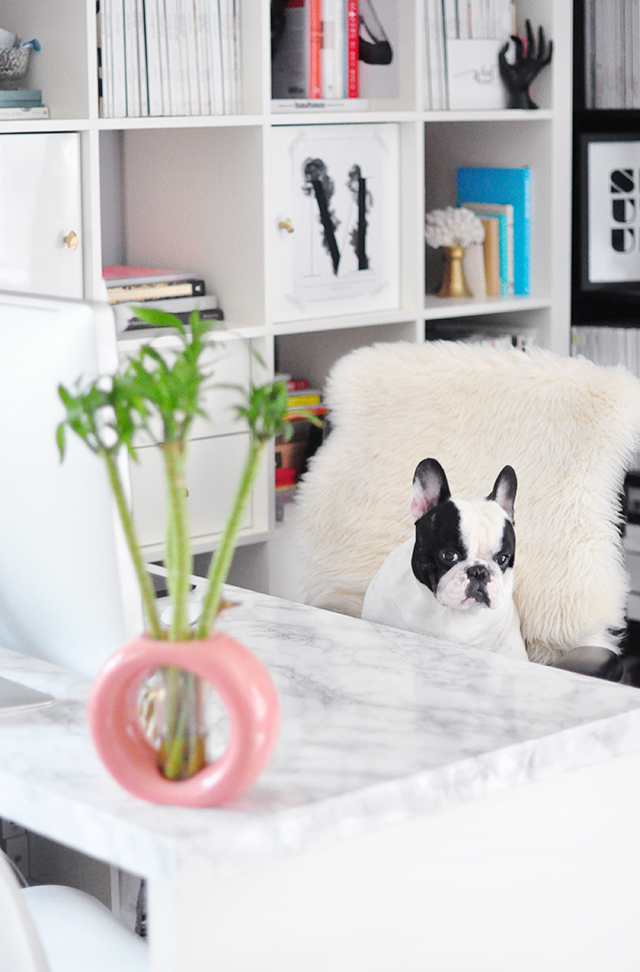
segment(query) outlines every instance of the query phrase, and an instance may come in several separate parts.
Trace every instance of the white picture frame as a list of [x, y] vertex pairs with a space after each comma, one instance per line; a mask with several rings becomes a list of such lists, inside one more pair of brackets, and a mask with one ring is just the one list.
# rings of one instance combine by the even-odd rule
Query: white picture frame
[[583, 162], [583, 183], [586, 191], [583, 197], [583, 222], [582, 283], [584, 289], [640, 282], [640, 140], [611, 135], [590, 135], [583, 136], [582, 154]]
[[273, 130], [270, 156], [275, 189], [270, 216], [271, 232], [267, 235], [272, 244], [266, 253], [270, 287], [272, 320], [279, 322], [397, 308], [400, 301], [399, 278], [399, 125], [391, 123], [378, 125], [284, 126]]

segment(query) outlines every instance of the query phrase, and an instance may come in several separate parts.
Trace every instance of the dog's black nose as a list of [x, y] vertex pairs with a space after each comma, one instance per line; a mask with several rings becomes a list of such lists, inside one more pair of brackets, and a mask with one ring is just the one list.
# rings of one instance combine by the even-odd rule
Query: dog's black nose
[[487, 580], [489, 577], [489, 570], [485, 565], [479, 564], [468, 566], [467, 571], [467, 576], [472, 579], [482, 582]]

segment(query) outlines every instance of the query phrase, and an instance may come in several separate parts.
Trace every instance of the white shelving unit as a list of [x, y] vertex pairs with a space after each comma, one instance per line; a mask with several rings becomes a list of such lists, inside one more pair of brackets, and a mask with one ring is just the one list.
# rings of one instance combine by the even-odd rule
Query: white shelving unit
[[[40, 88], [51, 113], [50, 121], [0, 123], [0, 133], [78, 132], [81, 146], [83, 220], [80, 232], [86, 298], [102, 296], [102, 263], [157, 265], [194, 270], [218, 296], [229, 328], [255, 341], [269, 366], [304, 376], [320, 386], [334, 361], [353, 348], [379, 340], [425, 341], [426, 323], [462, 320], [511, 328], [520, 321], [536, 329], [538, 342], [562, 354], [568, 353], [570, 293], [572, 6], [559, 0], [518, 0], [518, 31], [522, 32], [525, 18], [542, 25], [554, 42], [554, 59], [533, 87], [539, 111], [423, 112], [424, 14], [422, 0], [399, 4], [399, 97], [369, 102], [370, 111], [271, 113], [269, 3], [244, 0], [241, 5], [242, 112], [234, 116], [101, 119], [98, 112], [95, 0], [66, 0], [62, 6], [39, 0], [4, 0], [1, 24], [24, 37], [38, 37], [43, 49], [34, 58], [28, 85]], [[384, 124], [390, 122], [399, 126], [400, 302], [394, 309], [280, 323], [274, 320], [269, 289], [273, 273], [272, 229], [275, 132], [282, 126]], [[531, 166], [532, 172], [532, 297], [482, 301], [447, 301], [424, 293], [436, 289], [423, 235], [425, 210], [455, 203], [455, 176], [459, 165]], [[234, 581], [268, 590], [268, 544], [276, 536], [272, 477], [266, 469], [258, 486], [257, 513], [244, 537]], [[199, 549], [211, 549], [213, 537], [209, 535]]]

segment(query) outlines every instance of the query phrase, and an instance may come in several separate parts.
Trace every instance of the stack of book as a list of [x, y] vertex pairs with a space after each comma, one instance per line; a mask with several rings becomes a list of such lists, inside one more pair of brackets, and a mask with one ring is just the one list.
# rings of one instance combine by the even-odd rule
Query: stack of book
[[479, 331], [478, 325], [468, 321], [429, 322], [428, 333], [428, 340], [453, 340], [483, 348], [509, 348], [514, 347], [521, 350], [525, 350], [537, 344], [536, 331], [532, 328], [514, 328], [508, 325], [489, 325], [483, 324]]
[[514, 32], [514, 4], [509, 0], [425, 0], [425, 110], [501, 108], [506, 106], [506, 94], [499, 75], [498, 51]]
[[571, 332], [571, 356], [583, 356], [600, 365], [611, 366], [621, 364], [638, 377], [640, 377], [640, 329], [633, 327], [603, 326], [573, 326]]
[[593, 109], [640, 109], [640, 0], [585, 0], [584, 11], [585, 107]]
[[284, 9], [283, 28], [272, 55], [272, 97], [275, 101], [284, 100], [307, 101], [357, 99], [359, 92], [358, 60], [359, 56], [359, 17], [358, 0], [289, 0]]
[[202, 319], [223, 320], [224, 316], [215, 296], [206, 294], [204, 281], [192, 274], [162, 269], [112, 265], [103, 267], [103, 279], [106, 285], [108, 300], [113, 307], [118, 330], [145, 328], [150, 326], [136, 317], [135, 304], [142, 304], [146, 307], [162, 310], [175, 315], [186, 325], [192, 312], [197, 309]]
[[239, 111], [240, 91], [238, 0], [98, 0], [99, 86], [102, 117], [210, 115], [233, 113]]
[[281, 376], [287, 380], [288, 402], [286, 420], [292, 424], [293, 434], [287, 441], [284, 436], [277, 437], [275, 445], [275, 475], [277, 492], [285, 491], [280, 500], [288, 498], [296, 487], [300, 476], [304, 471], [308, 459], [319, 443], [319, 427], [312, 422], [310, 416], [315, 416], [320, 422], [328, 410], [323, 406], [321, 391], [309, 387], [308, 379], [293, 379], [287, 376]]
[[475, 296], [484, 296], [473, 284], [473, 276], [480, 261], [484, 262], [485, 288], [486, 296], [528, 295], [530, 290], [530, 208], [530, 171], [529, 167], [517, 168], [460, 167], [457, 176], [457, 205], [473, 210], [481, 219], [485, 230], [485, 244], [469, 247], [465, 259], [465, 269], [468, 273], [470, 286]]
[[43, 119], [49, 118], [49, 108], [42, 105], [42, 90], [14, 89], [16, 90], [0, 90], [0, 120]]

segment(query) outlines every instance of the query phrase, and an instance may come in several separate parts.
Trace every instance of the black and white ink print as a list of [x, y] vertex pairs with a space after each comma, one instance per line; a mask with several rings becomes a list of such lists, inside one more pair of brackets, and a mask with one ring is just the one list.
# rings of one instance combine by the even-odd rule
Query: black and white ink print
[[301, 301], [372, 294], [384, 283], [384, 210], [381, 204], [384, 187], [383, 173], [385, 146], [373, 133], [360, 137], [349, 136], [325, 138], [321, 135], [301, 141], [293, 147], [295, 227], [300, 231], [295, 250], [295, 296]]
[[588, 148], [588, 280], [590, 284], [636, 282], [640, 281], [640, 141], [590, 141]]

